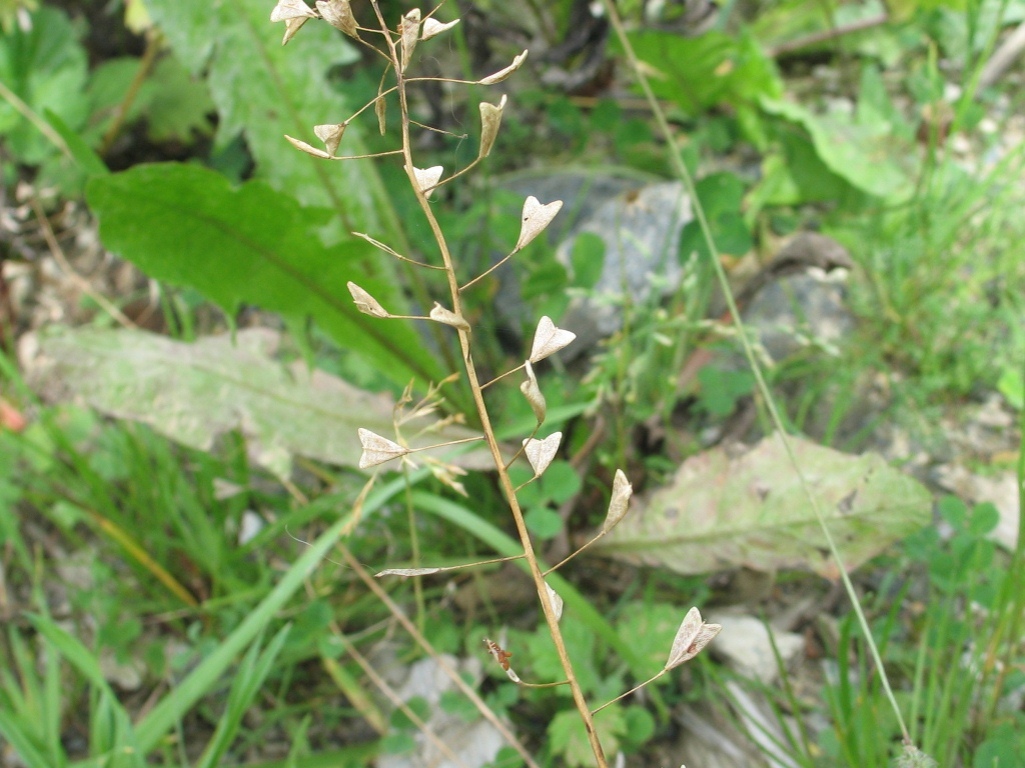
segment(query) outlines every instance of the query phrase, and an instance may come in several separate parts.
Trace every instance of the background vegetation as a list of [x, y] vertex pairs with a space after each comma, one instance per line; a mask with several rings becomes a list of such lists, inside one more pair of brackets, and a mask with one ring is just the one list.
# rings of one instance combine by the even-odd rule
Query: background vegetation
[[[559, 667], [530, 590], [510, 565], [375, 583], [365, 569], [449, 565], [519, 553], [500, 491], [486, 472], [457, 477], [435, 464], [385, 476], [363, 497], [357, 426], [390, 435], [393, 403], [414, 380], [411, 407], [459, 361], [449, 338], [360, 314], [345, 287], [353, 279], [395, 313], [417, 314], [439, 296], [435, 285], [353, 232], [429, 261], [436, 249], [396, 159], [325, 163], [294, 150], [285, 134], [313, 143], [312, 126], [342, 121], [377, 96], [384, 65], [325, 24], [308, 24], [287, 47], [265, 1], [2, 2], [0, 6], [0, 152], [3, 192], [0, 406], [0, 763], [15, 765], [367, 765], [420, 751], [434, 709], [470, 726], [492, 715], [520, 739], [489, 758], [495, 766], [592, 764], [565, 690], [517, 688], [487, 656], [480, 639], [499, 636], [525, 679], [558, 679]], [[945, 766], [1025, 766], [1022, 545], [1001, 548], [991, 534], [1012, 523], [993, 505], [941, 493], [936, 468], [956, 460], [981, 478], [1023, 473], [1018, 424], [1024, 398], [1021, 66], [995, 66], [1025, 15], [1023, 2], [966, 2], [625, 4], [619, 8], [673, 132], [671, 147], [657, 130], [616, 37], [580, 3], [470, 3], [441, 7], [437, 18], [462, 23], [417, 51], [421, 74], [478, 80], [529, 47], [529, 60], [510, 82], [502, 130], [487, 162], [433, 197], [458, 262], [475, 275], [516, 242], [523, 194], [565, 167], [652, 183], [673, 177], [667, 151], [679, 151], [696, 179], [697, 198], [738, 293], [795, 232], [819, 231], [847, 248], [850, 329], [830, 344], [813, 339], [766, 369], [791, 433], [854, 455], [879, 450], [935, 490], [936, 503], [901, 485], [902, 508], [857, 539], [902, 537], [855, 574], [913, 743]], [[748, 765], [885, 766], [898, 754], [900, 732], [846, 602], [833, 597], [811, 539], [769, 538], [773, 574], [746, 579], [684, 568], [649, 533], [639, 558], [582, 555], [555, 576], [582, 688], [606, 701], [659, 670], [687, 605], [738, 605], [770, 621], [802, 600], [803, 659], [769, 687], [705, 657], [597, 716], [604, 745], [632, 766], [679, 765], [691, 735], [680, 713], [706, 711]], [[669, 488], [679, 465], [727, 437], [754, 442], [771, 427], [724, 318], [705, 243], [694, 221], [678, 235], [679, 285], [666, 295], [619, 299], [623, 325], [580, 357], [538, 367], [549, 408], [545, 429], [564, 431], [562, 454], [520, 500], [543, 557], [555, 563], [602, 520], [615, 467], [626, 467], [637, 491]], [[553, 256], [558, 237], [526, 247], [510, 275], [481, 286], [472, 318], [481, 366], [497, 374], [521, 362], [538, 317], [563, 318], [575, 297], [594, 295], [606, 245], [581, 236], [561, 261]], [[478, 103], [498, 101], [497, 92], [424, 82], [413, 112], [441, 130], [418, 138], [419, 164], [460, 168], [478, 155]], [[456, 658], [480, 699], [451, 688], [436, 702], [389, 698], [419, 661]], [[400, 128], [395, 104], [348, 125], [342, 150], [351, 155], [394, 150]], [[454, 440], [476, 427], [466, 384], [455, 380], [430, 400]], [[518, 442], [535, 421], [519, 391], [491, 394], [502, 437]], [[707, 534], [718, 545], [763, 532], [751, 518]], [[710, 357], [686, 382], [678, 374], [701, 354]], [[385, 2], [384, 14], [395, 20], [409, 8]], [[989, 402], [990, 422], [972, 416]]]

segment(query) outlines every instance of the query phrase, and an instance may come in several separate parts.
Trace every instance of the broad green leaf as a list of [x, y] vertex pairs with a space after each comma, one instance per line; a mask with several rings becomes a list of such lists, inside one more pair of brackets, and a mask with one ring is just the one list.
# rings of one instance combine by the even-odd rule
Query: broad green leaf
[[[334, 209], [341, 216], [344, 232], [361, 231], [401, 248], [401, 231], [372, 161], [326, 162], [293, 149], [283, 137], [287, 134], [319, 145], [313, 134], [313, 125], [341, 122], [363, 104], [350, 104], [331, 86], [326, 75], [331, 67], [356, 61], [359, 55], [340, 32], [318, 19], [307, 23], [290, 44], [282, 47], [283, 25], [269, 22], [273, 2], [263, 0], [145, 0], [155, 25], [161, 28], [179, 58], [195, 76], [206, 71], [211, 94], [219, 114], [217, 145], [223, 146], [242, 133], [257, 163], [257, 177], [296, 197], [304, 206]], [[358, 121], [347, 129], [339, 154], [362, 154], [366, 150], [360, 137], [362, 126]]]
[[281, 313], [291, 324], [300, 326], [310, 316], [341, 346], [365, 357], [401, 388], [414, 378], [420, 383], [440, 379], [439, 368], [410, 323], [369, 317], [358, 312], [345, 285], [353, 279], [390, 307], [403, 304], [396, 287], [372, 277], [383, 260], [368, 244], [353, 237], [327, 249], [311, 232], [311, 221], [318, 221], [315, 214], [298, 206], [294, 200], [257, 181], [234, 188], [217, 173], [195, 166], [159, 164], [138, 166], [119, 174], [93, 179], [87, 187], [87, 200], [99, 219], [101, 239], [106, 247], [134, 263], [150, 276], [175, 284], [192, 286], [231, 315], [245, 302]]
[[[250, 451], [256, 461], [279, 476], [288, 477], [293, 455], [301, 455], [341, 465], [357, 466], [361, 450], [356, 429], [363, 427], [393, 435], [393, 401], [387, 396], [367, 393], [323, 372], [309, 370], [300, 362], [289, 369], [269, 357], [278, 337], [269, 330], [248, 330], [237, 333], [234, 343], [229, 335], [208, 338], [189, 344], [138, 331], [86, 329], [42, 337], [37, 365], [30, 365], [29, 381], [49, 400], [76, 399], [110, 415], [144, 422], [176, 441], [201, 450], [209, 450], [224, 433], [238, 429], [247, 437]], [[451, 426], [411, 440], [411, 446], [423, 446], [475, 436], [469, 430]], [[481, 450], [451, 459], [461, 465], [486, 466], [491, 459]], [[416, 421], [407, 428], [416, 431], [427, 425]]]
[[[670, 486], [657, 490], [593, 549], [620, 560], [692, 574], [742, 567], [765, 571], [793, 568], [809, 569], [831, 579], [837, 575], [819, 524], [778, 437], [765, 439], [739, 458], [717, 448], [692, 457], [681, 466]], [[877, 454], [848, 455], [791, 436], [796, 457], [814, 493], [847, 567], [851, 570], [881, 552], [889, 544], [920, 529], [931, 517], [931, 497], [922, 484], [890, 467]]]
[[819, 116], [794, 103], [774, 98], [761, 98], [761, 106], [765, 111], [802, 127], [807, 133], [817, 155], [830, 170], [864, 192], [894, 202], [900, 202], [909, 198], [913, 190], [909, 174], [894, 162], [894, 139], [891, 127], [885, 121], [874, 125], [861, 125], [833, 116]]
[[[77, 40], [74, 28], [64, 12], [45, 6], [32, 15], [32, 27], [26, 32], [16, 25], [8, 32], [0, 34], [0, 82], [40, 117], [47, 108], [57, 115], [73, 130], [77, 130], [86, 119], [87, 105], [84, 89], [87, 73], [86, 52]], [[0, 98], [0, 135], [6, 135], [9, 153], [22, 163], [37, 164], [57, 153], [53, 143], [5, 98]]]
[[743, 104], [753, 105], [761, 98], [779, 98], [783, 92], [782, 82], [772, 61], [765, 54], [754, 39], [748, 36], [737, 37], [719, 32], [710, 32], [698, 37], [685, 39], [676, 34], [665, 32], [645, 31], [631, 34], [630, 38], [638, 56], [654, 73], [649, 78], [651, 86], [657, 97], [671, 100], [691, 115], [724, 103], [736, 108]]

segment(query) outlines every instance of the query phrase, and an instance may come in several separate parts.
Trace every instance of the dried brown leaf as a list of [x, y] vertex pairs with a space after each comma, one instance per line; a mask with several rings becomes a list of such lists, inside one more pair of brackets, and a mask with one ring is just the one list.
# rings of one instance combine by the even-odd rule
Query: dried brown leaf
[[305, 17], [285, 19], [285, 30], [282, 41], [282, 45], [286, 45], [309, 19]]

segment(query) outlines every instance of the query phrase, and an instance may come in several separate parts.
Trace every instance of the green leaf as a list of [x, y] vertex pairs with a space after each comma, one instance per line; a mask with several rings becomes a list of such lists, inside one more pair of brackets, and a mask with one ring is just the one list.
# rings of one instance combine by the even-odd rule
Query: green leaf
[[[665, 568], [683, 574], [698, 574], [742, 566], [762, 571], [790, 568], [807, 568], [827, 578], [835, 578], [837, 566], [827, 549], [820, 526], [778, 437], [772, 436], [738, 457], [717, 448], [687, 459], [670, 485], [650, 495], [646, 508], [634, 511], [593, 549], [623, 561]], [[931, 495], [920, 483], [892, 468], [877, 454], [847, 455], [792, 436], [790, 443], [848, 569], [854, 568], [881, 552], [887, 545], [927, 525], [931, 512]]]
[[742, 104], [754, 105], [760, 97], [779, 98], [783, 93], [783, 86], [774, 64], [752, 37], [728, 35], [715, 31], [693, 38], [682, 39], [679, 35], [667, 32], [645, 31], [630, 34], [630, 38], [638, 57], [658, 74], [649, 80], [656, 97], [673, 101], [688, 114], [696, 114], [723, 103], [735, 108]]
[[295, 327], [311, 317], [340, 345], [362, 355], [400, 387], [414, 377], [422, 381], [441, 379], [440, 369], [410, 324], [373, 318], [358, 312], [345, 285], [352, 279], [390, 308], [404, 303], [395, 287], [375, 277], [382, 261], [367, 243], [351, 238], [327, 249], [312, 233], [312, 224], [322, 223], [317, 214], [299, 207], [293, 199], [255, 181], [233, 189], [221, 175], [196, 166], [160, 164], [137, 166], [125, 172], [91, 180], [87, 188], [87, 200], [100, 220], [100, 236], [106, 247], [132, 261], [150, 276], [178, 285], [192, 286], [231, 315], [245, 302], [281, 313]]
[[[760, 99], [762, 108], [769, 113], [801, 126], [807, 133], [816, 154], [831, 171], [866, 193], [894, 202], [907, 200], [913, 192], [909, 174], [894, 162], [894, 137], [887, 124], [858, 125], [836, 116], [818, 116], [801, 106], [788, 101], [768, 97]], [[913, 157], [915, 153], [908, 153], [907, 157]]]
[[[332, 67], [358, 60], [358, 52], [333, 28], [324, 22], [310, 21], [288, 47], [280, 45], [284, 26], [269, 22], [269, 7], [265, 0], [227, 0], [213, 4], [206, 0], [147, 0], [146, 7], [186, 67], [195, 75], [206, 72], [211, 95], [219, 113], [217, 146], [223, 146], [242, 133], [257, 163], [257, 175], [277, 189], [294, 195], [304, 206], [332, 208], [341, 216], [342, 232], [362, 231], [399, 248], [403, 247], [401, 229], [374, 167], [368, 162], [326, 162], [295, 150], [284, 138], [285, 133], [314, 144], [313, 125], [340, 122], [362, 105], [346, 105], [345, 98], [333, 89], [326, 75]], [[348, 127], [339, 153], [364, 154], [360, 123]]]
[[546, 507], [534, 507], [527, 511], [523, 518], [530, 532], [542, 540], [548, 540], [554, 537], [562, 530], [563, 524], [562, 520], [558, 513]]
[[[80, 128], [87, 115], [87, 101], [84, 91], [87, 74], [86, 52], [79, 43], [73, 26], [64, 13], [52, 7], [43, 7], [33, 14], [31, 28], [25, 32], [17, 25], [8, 33], [0, 34], [0, 81], [40, 117], [48, 108], [74, 130]], [[38, 164], [56, 153], [56, 149], [48, 138], [43, 135], [4, 98], [0, 98], [0, 135], [6, 135], [9, 153], [23, 163]]]
[[[357, 467], [362, 450], [356, 432], [360, 426], [383, 435], [393, 434], [394, 402], [389, 396], [367, 393], [321, 371], [311, 371], [300, 363], [287, 368], [270, 357], [279, 337], [272, 331], [255, 329], [203, 339], [190, 345], [140, 331], [85, 329], [44, 335], [40, 342], [41, 355], [31, 367], [30, 383], [50, 401], [76, 398], [109, 415], [140, 421], [179, 442], [206, 451], [228, 432], [237, 429], [245, 435], [255, 460], [281, 477], [288, 477], [293, 454], [343, 465]], [[476, 436], [474, 432], [455, 425], [410, 440], [411, 448]], [[492, 460], [481, 447], [470, 453], [446, 451], [434, 456], [466, 466], [485, 467]]]
[[[547, 728], [552, 752], [563, 756], [565, 765], [573, 767], [593, 766], [595, 759], [588, 740], [584, 726], [579, 714], [576, 710], [566, 710], [557, 714]], [[617, 753], [620, 747], [619, 739], [625, 732], [626, 725], [621, 706], [613, 705], [594, 716], [594, 723], [604, 751], [611, 756]]]

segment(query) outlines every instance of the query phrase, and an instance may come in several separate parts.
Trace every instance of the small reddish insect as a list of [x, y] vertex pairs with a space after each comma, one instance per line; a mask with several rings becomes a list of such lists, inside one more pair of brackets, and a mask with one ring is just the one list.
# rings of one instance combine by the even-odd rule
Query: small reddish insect
[[484, 638], [483, 642], [489, 652], [507, 673], [510, 669], [510, 665], [509, 660], [513, 654], [505, 650], [495, 642], [488, 638]]

